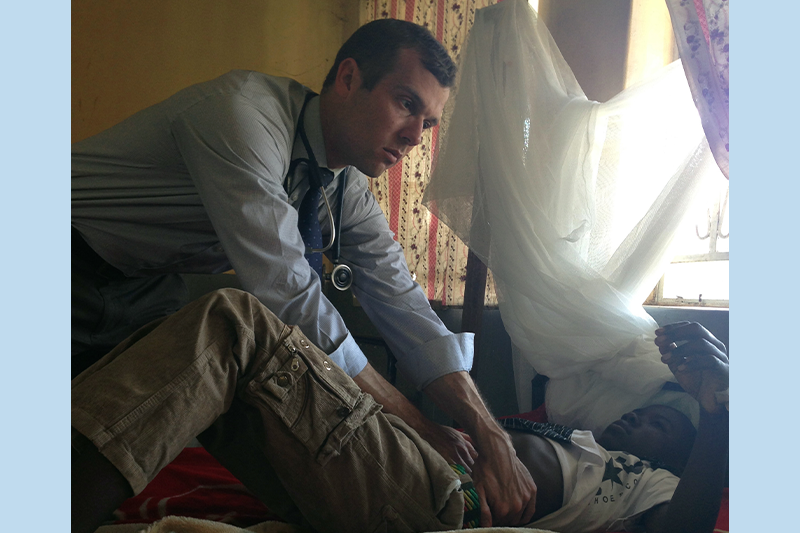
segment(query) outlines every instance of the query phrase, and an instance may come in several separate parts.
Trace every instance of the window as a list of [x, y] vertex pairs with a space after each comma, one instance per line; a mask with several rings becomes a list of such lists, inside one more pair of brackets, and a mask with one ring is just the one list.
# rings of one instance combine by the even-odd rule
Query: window
[[673, 246], [675, 254], [665, 273], [645, 303], [649, 305], [664, 305], [729, 307], [729, 183], [719, 171], [714, 176], [709, 178], [709, 184], [696, 207], [691, 214], [688, 222], [677, 236]]
[[[665, 273], [646, 301], [644, 305], [724, 307], [729, 306], [729, 276], [728, 181], [715, 166], [713, 176], [708, 176], [708, 186], [701, 194], [687, 224], [676, 237], [673, 245], [675, 254]], [[663, 65], [679, 57], [668, 10], [664, 2], [651, 2], [647, 0], [633, 0], [631, 7], [631, 27], [627, 61], [626, 88]]]

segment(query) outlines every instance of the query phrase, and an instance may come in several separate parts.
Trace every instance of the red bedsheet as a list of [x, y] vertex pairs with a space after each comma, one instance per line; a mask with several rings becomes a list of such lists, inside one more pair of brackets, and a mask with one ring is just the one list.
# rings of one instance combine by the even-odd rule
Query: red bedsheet
[[268, 520], [280, 519], [251, 494], [237, 479], [203, 448], [185, 448], [175, 460], [161, 471], [142, 493], [126, 501], [115, 513], [116, 523], [151, 523], [169, 515], [185, 516], [223, 522], [241, 527], [245, 527]]

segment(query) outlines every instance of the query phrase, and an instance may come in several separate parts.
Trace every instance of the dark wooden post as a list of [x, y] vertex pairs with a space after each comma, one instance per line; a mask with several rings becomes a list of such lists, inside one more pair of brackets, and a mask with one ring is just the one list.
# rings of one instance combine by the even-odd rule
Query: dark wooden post
[[474, 377], [478, 362], [482, 320], [485, 300], [485, 292], [487, 277], [487, 267], [471, 250], [468, 255], [468, 261], [466, 271], [464, 302], [462, 315], [461, 332], [475, 332], [474, 347], [474, 357], [471, 375]]

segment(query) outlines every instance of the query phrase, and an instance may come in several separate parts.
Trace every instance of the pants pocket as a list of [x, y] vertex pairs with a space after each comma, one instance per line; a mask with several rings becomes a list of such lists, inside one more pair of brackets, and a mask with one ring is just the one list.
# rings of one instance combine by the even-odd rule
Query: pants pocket
[[370, 416], [382, 409], [369, 395], [363, 393], [351, 378], [324, 353], [309, 342], [297, 327], [293, 327], [264, 366], [245, 387], [245, 401], [269, 408], [302, 444], [319, 463], [324, 465], [332, 458], [337, 456], [356, 430]]

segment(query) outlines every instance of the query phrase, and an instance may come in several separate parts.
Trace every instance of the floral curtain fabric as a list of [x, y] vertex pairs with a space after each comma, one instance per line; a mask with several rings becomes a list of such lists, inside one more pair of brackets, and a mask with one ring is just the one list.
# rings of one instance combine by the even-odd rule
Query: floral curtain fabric
[[728, 177], [729, 141], [729, 0], [667, 0], [680, 56], [707, 139], [715, 159], [726, 178]]
[[[422, 143], [398, 165], [390, 169], [378, 178], [370, 180], [370, 188], [380, 204], [398, 241], [402, 245], [410, 269], [430, 300], [440, 301], [445, 305], [462, 305], [463, 299], [468, 249], [460, 239], [425, 208], [421, 202], [437, 154], [438, 140], [447, 126], [446, 122], [424, 134]], [[473, 24], [476, 10], [497, 3], [495, 0], [364, 0], [361, 4], [361, 24], [381, 18], [394, 18], [410, 21], [428, 28], [447, 49], [457, 64], [468, 33]], [[497, 301], [491, 274], [487, 283], [486, 305], [496, 305]]]

